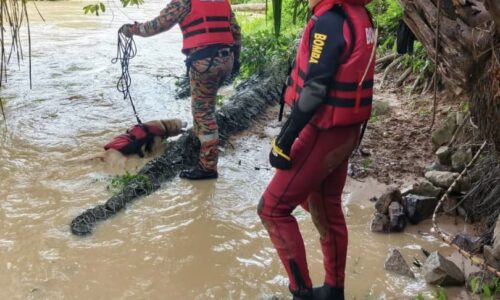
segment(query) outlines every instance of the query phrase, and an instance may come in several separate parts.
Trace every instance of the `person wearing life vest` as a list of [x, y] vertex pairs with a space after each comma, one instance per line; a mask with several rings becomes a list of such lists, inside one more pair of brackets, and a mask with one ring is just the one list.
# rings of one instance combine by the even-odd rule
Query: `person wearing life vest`
[[[365, 7], [370, 0], [308, 0], [313, 14], [305, 28], [284, 95], [284, 100], [291, 108], [291, 114], [278, 135], [272, 142], [270, 162], [277, 170], [261, 198], [258, 208], [258, 213], [276, 249], [289, 278], [289, 287], [294, 299], [344, 299], [344, 284], [347, 249], [347, 228], [342, 210], [341, 197], [347, 175], [348, 159], [359, 142], [361, 125], [370, 118], [373, 91], [375, 34], [372, 21]], [[309, 275], [304, 244], [297, 222], [292, 213], [299, 204], [311, 213], [312, 219], [320, 234], [320, 241], [323, 254], [325, 274], [323, 286], [314, 289]]]
[[175, 24], [179, 24], [183, 35], [182, 52], [187, 55], [186, 63], [190, 80], [192, 102], [193, 130], [201, 143], [199, 160], [196, 166], [180, 173], [180, 178], [191, 179], [206, 179], [217, 178], [218, 147], [219, 139], [215, 111], [217, 91], [223, 82], [229, 75], [237, 73], [239, 69], [239, 55], [241, 47], [241, 37], [240, 28], [232, 11], [228, 0], [215, 0], [211, 1], [197, 0], [173, 0], [161, 11], [159, 16], [148, 22], [123, 25], [120, 30], [127, 36], [138, 35], [144, 37], [148, 37], [171, 29]]

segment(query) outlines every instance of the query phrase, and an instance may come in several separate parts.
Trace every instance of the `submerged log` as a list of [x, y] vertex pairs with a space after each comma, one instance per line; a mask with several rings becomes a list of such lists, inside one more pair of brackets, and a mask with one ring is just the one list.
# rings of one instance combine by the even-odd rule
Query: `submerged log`
[[[163, 154], [159, 157], [147, 163], [138, 173], [141, 177], [134, 180], [103, 204], [87, 210], [71, 221], [71, 232], [76, 235], [87, 235], [92, 233], [93, 228], [97, 222], [106, 220], [121, 210], [125, 208], [127, 204], [140, 197], [150, 194], [161, 187], [162, 183], [173, 178], [183, 169], [191, 167], [197, 162], [199, 150], [199, 143], [196, 137], [189, 131], [176, 140], [171, 142]], [[220, 143], [223, 145], [231, 135], [244, 130], [248, 128], [256, 118], [260, 114], [270, 105], [274, 105], [278, 102], [281, 89], [285, 79], [286, 66], [281, 65], [276, 67], [262, 79], [256, 76], [240, 84], [236, 92], [217, 113], [217, 121], [219, 128]]]

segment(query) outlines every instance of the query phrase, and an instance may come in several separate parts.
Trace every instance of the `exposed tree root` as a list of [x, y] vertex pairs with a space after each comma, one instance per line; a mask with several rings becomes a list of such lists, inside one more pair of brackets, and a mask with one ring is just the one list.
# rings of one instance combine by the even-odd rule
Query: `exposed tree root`
[[412, 71], [412, 65], [405, 70], [397, 80], [395, 84], [397, 85], [395, 86], [401, 86], [411, 73]]
[[381, 80], [380, 87], [384, 87], [384, 83], [388, 75], [392, 70], [394, 68], [403, 60], [403, 56], [399, 56], [390, 63], [387, 67], [384, 72]]

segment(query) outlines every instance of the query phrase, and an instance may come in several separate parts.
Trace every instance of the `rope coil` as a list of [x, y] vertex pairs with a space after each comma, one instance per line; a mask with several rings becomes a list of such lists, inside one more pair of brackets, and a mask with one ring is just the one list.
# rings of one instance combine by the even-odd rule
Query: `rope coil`
[[125, 100], [129, 100], [131, 105], [133, 109], [134, 115], [138, 123], [142, 125], [142, 123], [137, 112], [133, 101], [130, 92], [130, 88], [132, 81], [129, 72], [129, 61], [136, 56], [137, 50], [136, 45], [133, 39], [133, 35], [129, 37], [123, 33], [121, 29], [118, 32], [117, 49], [117, 53], [115, 58], [110, 61], [114, 64], [120, 61], [122, 72], [116, 86], [118, 91], [122, 93]]

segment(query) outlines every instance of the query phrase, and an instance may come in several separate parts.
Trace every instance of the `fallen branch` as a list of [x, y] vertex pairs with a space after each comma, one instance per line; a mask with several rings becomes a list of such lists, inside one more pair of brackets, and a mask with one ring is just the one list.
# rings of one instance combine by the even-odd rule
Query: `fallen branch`
[[442, 240], [454, 248], [463, 256], [471, 262], [472, 264], [482, 266], [487, 270], [495, 274], [495, 276], [500, 277], [500, 271], [493, 267], [487, 264], [483, 258], [479, 257], [468, 252], [462, 249], [457, 245], [452, 243], [452, 237], [447, 233], [441, 230], [437, 222], [437, 214], [444, 202], [444, 201], [448, 199], [448, 196], [451, 192], [462, 179], [468, 171], [470, 167], [474, 164], [487, 144], [486, 140], [481, 146], [472, 159], [465, 168], [454, 181], [447, 190], [441, 198], [436, 207], [433, 213], [432, 219], [432, 223], [433, 229], [439, 236]]

